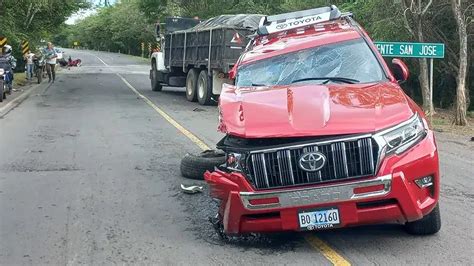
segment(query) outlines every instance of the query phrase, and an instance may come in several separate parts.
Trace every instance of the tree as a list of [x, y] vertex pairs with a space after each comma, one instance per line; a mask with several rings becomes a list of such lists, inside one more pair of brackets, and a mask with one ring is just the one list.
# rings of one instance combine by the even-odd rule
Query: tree
[[451, 4], [457, 27], [457, 31], [459, 36], [459, 60], [458, 71], [456, 79], [457, 84], [456, 93], [456, 108], [454, 122], [457, 125], [461, 125], [463, 126], [467, 124], [467, 120], [466, 115], [467, 111], [466, 96], [466, 78], [468, 70], [468, 40], [467, 27], [468, 23], [472, 21], [472, 17], [466, 16], [466, 14], [469, 9], [474, 4], [472, 4], [463, 11], [462, 6], [464, 1], [458, 0], [451, 0]]
[[[425, 37], [424, 33], [425, 29], [423, 23], [426, 15], [429, 9], [433, 2], [433, 0], [429, 0], [424, 6], [421, 0], [402, 0], [403, 11], [403, 15], [406, 28], [413, 37], [419, 42], [425, 42]], [[428, 64], [426, 58], [421, 58], [418, 60], [419, 66], [419, 78], [422, 95], [423, 105], [423, 109], [428, 113], [433, 114], [434, 112], [433, 100], [431, 97], [429, 86]]]

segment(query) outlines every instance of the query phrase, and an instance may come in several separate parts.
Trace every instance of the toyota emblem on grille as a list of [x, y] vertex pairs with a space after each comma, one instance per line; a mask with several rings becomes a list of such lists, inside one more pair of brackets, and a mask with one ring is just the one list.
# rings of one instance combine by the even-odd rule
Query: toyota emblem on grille
[[323, 168], [326, 162], [326, 158], [323, 153], [317, 152], [307, 152], [302, 155], [299, 160], [299, 167], [303, 170], [309, 172], [314, 172], [319, 170]]

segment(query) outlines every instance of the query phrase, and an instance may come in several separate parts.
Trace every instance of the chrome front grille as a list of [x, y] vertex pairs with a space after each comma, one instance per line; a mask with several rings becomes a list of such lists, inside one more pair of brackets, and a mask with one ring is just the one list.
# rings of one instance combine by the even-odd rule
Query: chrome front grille
[[[377, 158], [378, 147], [371, 137], [361, 137], [361, 138], [337, 140], [330, 142], [313, 143], [258, 151], [251, 152], [248, 158], [247, 166], [245, 173], [247, 177], [257, 189], [273, 188], [326, 182], [374, 175]], [[299, 160], [302, 155], [308, 152], [315, 152], [317, 151], [325, 155], [327, 160], [325, 164], [319, 171], [313, 172], [309, 172], [302, 170], [299, 166]]]

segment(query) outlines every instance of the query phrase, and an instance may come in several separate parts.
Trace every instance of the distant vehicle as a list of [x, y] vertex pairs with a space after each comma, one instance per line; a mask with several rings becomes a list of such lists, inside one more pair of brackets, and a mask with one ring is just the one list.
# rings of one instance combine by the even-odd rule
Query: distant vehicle
[[249, 40], [247, 36], [255, 32], [262, 15], [244, 14], [240, 15], [224, 15], [201, 22], [196, 19], [175, 17], [166, 19], [164, 34], [160, 24], [156, 25], [157, 39], [161, 45], [161, 50], [153, 53], [151, 57], [151, 67], [150, 74], [152, 91], [160, 91], [163, 85], [181, 87], [186, 86], [186, 96], [189, 101], [197, 101], [203, 105], [211, 104], [213, 95], [219, 95], [224, 82], [232, 82], [228, 77], [228, 72], [235, 64], [240, 55], [244, 50]]
[[204, 174], [212, 197], [221, 203], [215, 225], [226, 234], [240, 234], [260, 232], [322, 230], [333, 228], [382, 223], [401, 223], [409, 233], [419, 235], [434, 234], [440, 230], [441, 222], [439, 205], [440, 181], [438, 154], [434, 135], [421, 108], [403, 92], [399, 84], [407, 80], [409, 75], [406, 65], [398, 58], [387, 64], [363, 28], [348, 14], [343, 14], [334, 6], [264, 17], [256, 35], [230, 74], [236, 85], [224, 84], [219, 101], [219, 130], [227, 135], [216, 145], [226, 153], [225, 163]]

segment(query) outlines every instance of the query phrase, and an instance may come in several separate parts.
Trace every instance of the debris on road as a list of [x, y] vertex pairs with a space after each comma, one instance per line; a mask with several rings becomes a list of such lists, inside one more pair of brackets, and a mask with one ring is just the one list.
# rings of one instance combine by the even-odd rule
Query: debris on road
[[182, 184], [181, 183], [181, 188], [182, 192], [186, 193], [187, 194], [192, 194], [201, 193], [203, 191], [203, 187], [201, 186], [191, 185], [193, 186], [186, 186]]

